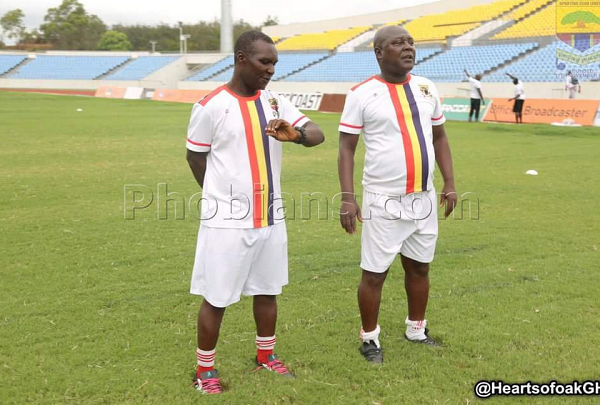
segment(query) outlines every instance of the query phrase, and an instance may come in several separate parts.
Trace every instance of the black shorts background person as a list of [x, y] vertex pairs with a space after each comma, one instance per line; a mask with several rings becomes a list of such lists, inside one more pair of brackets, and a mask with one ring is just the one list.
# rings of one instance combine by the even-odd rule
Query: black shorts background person
[[523, 84], [518, 78], [508, 73], [505, 73], [512, 79], [514, 86], [514, 97], [508, 100], [510, 101], [514, 100], [513, 112], [515, 113], [515, 119], [517, 124], [522, 123], [522, 112], [525, 99], [526, 99]]

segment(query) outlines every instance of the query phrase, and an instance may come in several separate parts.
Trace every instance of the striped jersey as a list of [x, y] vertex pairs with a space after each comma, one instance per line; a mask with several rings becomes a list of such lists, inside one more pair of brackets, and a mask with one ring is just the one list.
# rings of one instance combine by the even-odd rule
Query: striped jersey
[[187, 149], [197, 152], [207, 152], [207, 165], [202, 194], [201, 220], [204, 226], [220, 228], [259, 228], [273, 225], [284, 220], [280, 182], [282, 150], [281, 143], [265, 133], [266, 126], [270, 120], [279, 118], [287, 121], [294, 126], [303, 126], [308, 120], [288, 99], [270, 91], [260, 91], [253, 97], [242, 97], [233, 92], [224, 84], [193, 106], [187, 137]]
[[395, 84], [386, 82], [382, 78], [375, 76], [355, 86], [348, 92], [339, 127], [340, 132], [358, 135], [362, 132], [366, 150], [362, 184], [364, 189], [369, 192], [387, 195], [400, 196], [432, 189], [435, 160], [433, 141], [432, 126], [441, 125], [445, 122], [437, 90], [432, 82], [425, 78], [408, 74], [406, 82]]

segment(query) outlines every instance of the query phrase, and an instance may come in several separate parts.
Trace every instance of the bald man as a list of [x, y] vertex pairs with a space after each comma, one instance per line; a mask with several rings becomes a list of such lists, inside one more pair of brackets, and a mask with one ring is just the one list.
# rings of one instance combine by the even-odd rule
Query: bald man
[[[356, 219], [363, 223], [361, 241], [361, 261], [362, 277], [358, 289], [358, 301], [362, 323], [360, 352], [368, 362], [379, 364], [384, 361], [379, 337], [381, 328], [378, 323], [382, 287], [393, 262], [398, 254], [404, 270], [408, 309], [405, 337], [410, 342], [434, 345], [439, 344], [429, 336], [425, 316], [429, 291], [428, 273], [434, 254], [438, 231], [436, 193], [433, 183], [434, 166], [437, 161], [444, 182], [439, 203], [446, 206], [445, 213], [446, 218], [452, 211], [457, 201], [450, 148], [444, 128], [444, 119], [436, 86], [427, 79], [409, 74], [415, 65], [416, 53], [413, 37], [404, 29], [397, 26], [389, 26], [378, 30], [374, 42], [375, 56], [380, 68], [380, 73], [355, 86], [348, 92], [339, 128], [339, 175], [343, 199], [340, 219], [342, 228], [349, 234], [357, 233]], [[366, 150], [362, 184], [363, 190], [362, 212], [355, 198], [353, 179], [355, 149], [362, 132]]]

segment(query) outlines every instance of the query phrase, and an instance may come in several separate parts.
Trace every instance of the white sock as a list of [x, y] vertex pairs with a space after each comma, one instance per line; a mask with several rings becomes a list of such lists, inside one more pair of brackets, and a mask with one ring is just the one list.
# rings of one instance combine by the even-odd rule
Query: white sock
[[365, 332], [361, 327], [360, 336], [363, 342], [373, 341], [375, 343], [378, 348], [380, 348], [380, 343], [378, 337], [380, 333], [380, 327], [381, 326], [377, 325], [376, 329], [370, 332]]
[[216, 351], [215, 349], [208, 351], [204, 351], [198, 348], [196, 351], [197, 359], [197, 365], [204, 368], [214, 368]]
[[406, 331], [406, 335], [409, 340], [422, 340], [426, 339], [425, 328], [427, 324], [427, 320], [413, 321], [408, 319], [407, 317], [405, 322], [407, 326]]

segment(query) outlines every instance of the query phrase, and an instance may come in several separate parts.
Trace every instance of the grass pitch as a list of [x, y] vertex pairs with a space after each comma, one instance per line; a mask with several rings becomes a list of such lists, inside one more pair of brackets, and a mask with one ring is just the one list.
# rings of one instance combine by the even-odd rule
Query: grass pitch
[[[289, 220], [290, 283], [279, 300], [278, 343], [276, 350], [299, 378], [291, 382], [266, 373], [251, 373], [255, 334], [249, 298], [227, 310], [217, 351], [217, 366], [228, 392], [219, 397], [201, 397], [189, 386], [195, 365], [195, 322], [199, 300], [188, 292], [199, 220], [189, 212], [179, 221], [170, 202], [167, 220], [159, 220], [157, 197], [159, 182], [186, 199], [199, 191], [185, 160], [185, 136], [191, 106], [180, 104], [9, 93], [0, 94], [0, 403], [227, 404], [325, 404], [474, 403], [473, 384], [483, 379], [513, 382], [600, 379], [600, 284], [600, 159], [600, 131], [596, 128], [556, 128], [548, 126], [447, 123], [459, 193], [471, 192], [479, 198], [479, 211], [440, 222], [440, 238], [431, 274], [431, 293], [428, 317], [433, 335], [446, 345], [441, 350], [411, 345], [403, 340], [406, 304], [401, 267], [396, 261], [385, 285], [380, 320], [386, 362], [381, 368], [366, 364], [358, 352], [360, 323], [356, 301], [360, 236], [347, 236], [330, 214], [304, 219], [298, 206], [295, 220]], [[308, 113], [326, 131], [326, 143], [314, 149], [285, 145], [282, 189], [299, 199], [302, 192], [321, 192], [330, 199], [337, 193], [337, 114]], [[136, 211], [136, 220], [124, 220], [124, 185], [141, 184], [153, 191], [155, 199], [147, 209]], [[594, 398], [572, 397], [493, 398], [492, 403], [592, 403]], [[357, 154], [356, 186], [359, 193], [363, 148]], [[527, 169], [536, 169], [540, 176], [525, 176]]]

